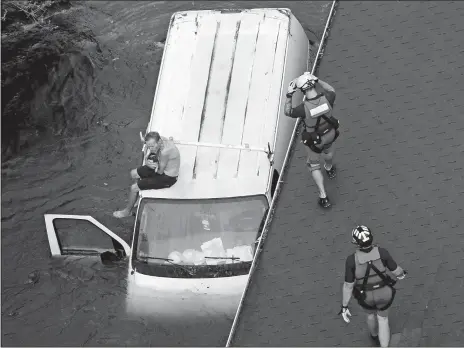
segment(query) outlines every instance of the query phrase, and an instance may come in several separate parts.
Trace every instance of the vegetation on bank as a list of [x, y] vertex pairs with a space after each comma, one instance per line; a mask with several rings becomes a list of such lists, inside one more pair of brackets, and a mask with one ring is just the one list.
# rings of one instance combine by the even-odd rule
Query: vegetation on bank
[[19, 30], [22, 25], [27, 24], [42, 24], [46, 23], [47, 17], [55, 10], [70, 6], [70, 0], [30, 0], [28, 1], [8, 1], [2, 3], [1, 19], [2, 27], [2, 33]]
[[28, 1], [14, 1], [2, 2], [1, 20], [2, 32], [2, 64], [1, 68], [2, 78], [2, 100], [1, 104], [2, 118], [2, 161], [9, 158], [23, 148], [29, 145], [32, 133], [37, 138], [51, 127], [52, 120], [36, 117], [31, 110], [32, 103], [38, 89], [49, 82], [51, 74], [63, 58], [66, 53], [76, 49], [78, 43], [84, 38], [92, 40], [91, 35], [77, 30], [72, 19], [64, 10], [70, 9], [72, 5], [69, 0], [32, 0]]

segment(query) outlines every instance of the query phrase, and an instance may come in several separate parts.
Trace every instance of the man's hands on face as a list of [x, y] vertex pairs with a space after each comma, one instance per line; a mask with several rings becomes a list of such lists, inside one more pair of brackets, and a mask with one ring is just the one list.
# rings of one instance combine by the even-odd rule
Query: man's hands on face
[[149, 168], [156, 170], [157, 170], [159, 165], [158, 162], [155, 162], [149, 159], [147, 159], [146, 164]]

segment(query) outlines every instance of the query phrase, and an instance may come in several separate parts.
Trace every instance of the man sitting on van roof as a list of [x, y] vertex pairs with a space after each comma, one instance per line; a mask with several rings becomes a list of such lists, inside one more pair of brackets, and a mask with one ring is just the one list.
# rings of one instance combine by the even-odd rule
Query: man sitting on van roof
[[180, 153], [173, 141], [161, 136], [158, 132], [148, 132], [144, 138], [147, 149], [145, 156], [145, 165], [131, 171], [130, 176], [138, 181], [131, 186], [128, 204], [125, 209], [113, 213], [114, 217], [121, 218], [131, 216], [131, 211], [137, 199], [139, 190], [154, 190], [172, 187], [176, 182], [179, 174], [180, 162]]

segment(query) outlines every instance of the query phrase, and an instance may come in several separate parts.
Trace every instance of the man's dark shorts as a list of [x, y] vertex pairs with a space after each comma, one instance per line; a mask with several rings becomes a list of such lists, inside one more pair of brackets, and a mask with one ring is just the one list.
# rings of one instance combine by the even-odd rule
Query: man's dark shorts
[[147, 166], [142, 166], [137, 169], [137, 173], [141, 179], [138, 179], [137, 184], [140, 190], [154, 190], [159, 189], [168, 188], [174, 185], [177, 181], [177, 177], [171, 177], [167, 175], [163, 174], [158, 174], [155, 170], [150, 168]]

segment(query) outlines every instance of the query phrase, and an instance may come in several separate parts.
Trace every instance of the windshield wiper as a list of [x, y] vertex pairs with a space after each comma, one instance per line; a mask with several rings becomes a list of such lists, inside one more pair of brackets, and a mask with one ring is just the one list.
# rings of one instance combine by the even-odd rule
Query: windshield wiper
[[102, 253], [100, 251], [84, 249], [63, 249], [63, 252], [69, 255], [98, 255]]
[[193, 274], [186, 268], [181, 265], [174, 263], [172, 259], [166, 258], [155, 257], [147, 256], [140, 256], [137, 258], [141, 259], [145, 259], [143, 262], [147, 263], [146, 259], [161, 260], [164, 261], [168, 262], [173, 265], [184, 270], [185, 271], [191, 276], [193, 276]]
[[203, 257], [206, 259], [227, 259], [236, 260], [240, 260], [240, 258], [236, 257]]

